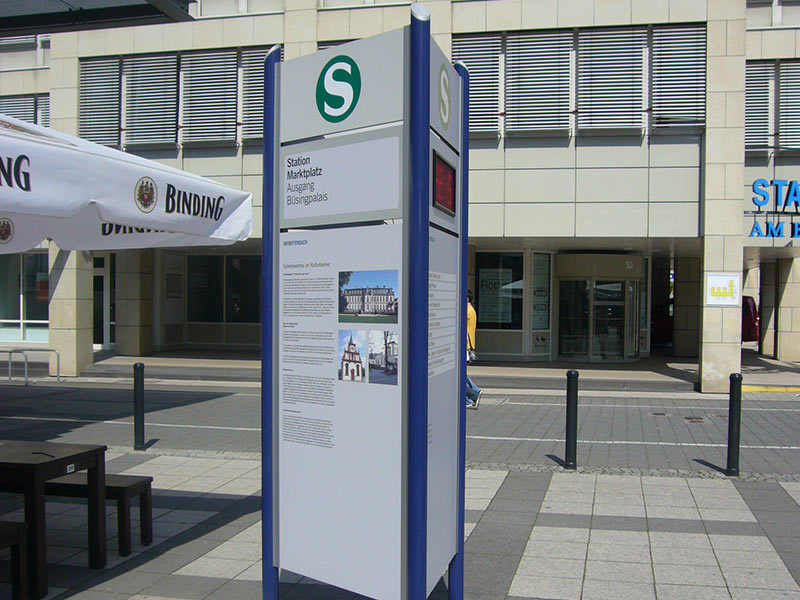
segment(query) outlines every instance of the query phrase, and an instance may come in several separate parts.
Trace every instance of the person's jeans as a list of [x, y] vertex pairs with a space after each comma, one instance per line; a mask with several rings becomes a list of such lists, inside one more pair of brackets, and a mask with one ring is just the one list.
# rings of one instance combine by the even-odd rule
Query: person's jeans
[[473, 404], [477, 403], [478, 397], [481, 391], [471, 380], [468, 376], [466, 379], [466, 398], [472, 402]]

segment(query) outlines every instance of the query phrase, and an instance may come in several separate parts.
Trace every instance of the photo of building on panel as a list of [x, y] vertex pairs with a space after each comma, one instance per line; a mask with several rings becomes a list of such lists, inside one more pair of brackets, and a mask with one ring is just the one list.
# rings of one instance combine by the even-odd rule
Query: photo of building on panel
[[397, 294], [398, 270], [376, 270], [372, 271], [339, 271], [339, 323], [354, 323], [397, 324], [398, 300]]
[[391, 331], [385, 330], [371, 330], [369, 334], [368, 342], [369, 346], [369, 383], [374, 384], [397, 385], [398, 371], [398, 343], [399, 335]]
[[355, 382], [366, 382], [367, 376], [365, 359], [366, 353], [365, 331], [343, 330], [339, 330], [339, 362], [338, 379], [342, 381]]

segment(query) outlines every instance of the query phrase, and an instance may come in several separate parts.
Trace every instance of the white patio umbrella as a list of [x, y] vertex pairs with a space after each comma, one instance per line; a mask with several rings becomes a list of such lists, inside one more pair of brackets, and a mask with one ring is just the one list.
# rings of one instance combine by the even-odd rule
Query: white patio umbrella
[[218, 244], [227, 244], [246, 239], [252, 231], [252, 195], [196, 175], [0, 114], [0, 253], [17, 253], [30, 249], [45, 239], [51, 239], [64, 250], [94, 250]]

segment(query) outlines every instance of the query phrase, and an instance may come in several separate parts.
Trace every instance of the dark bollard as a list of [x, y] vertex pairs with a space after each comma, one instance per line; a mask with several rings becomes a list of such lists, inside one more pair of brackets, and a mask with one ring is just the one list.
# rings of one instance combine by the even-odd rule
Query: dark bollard
[[731, 476], [739, 476], [739, 469], [740, 434], [741, 416], [741, 399], [742, 377], [741, 373], [732, 373], [730, 377], [729, 406], [729, 417], [727, 459], [726, 475]]
[[566, 420], [565, 462], [565, 468], [573, 470], [576, 469], [577, 418], [578, 400], [578, 379], [579, 375], [578, 371], [572, 370], [567, 372], [567, 397]]
[[144, 433], [144, 364], [140, 363], [136, 363], [133, 367], [134, 371], [134, 450], [145, 450]]

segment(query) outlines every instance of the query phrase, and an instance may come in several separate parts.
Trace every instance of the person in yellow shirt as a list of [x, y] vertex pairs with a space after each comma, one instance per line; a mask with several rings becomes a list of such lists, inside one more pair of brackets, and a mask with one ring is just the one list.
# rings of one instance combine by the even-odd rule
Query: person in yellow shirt
[[[475, 350], [475, 337], [477, 318], [476, 312], [472, 304], [473, 297], [472, 292], [468, 291], [467, 294], [467, 364], [471, 362], [470, 356]], [[467, 375], [466, 382], [466, 402], [467, 408], [477, 409], [482, 392], [471, 380]]]

